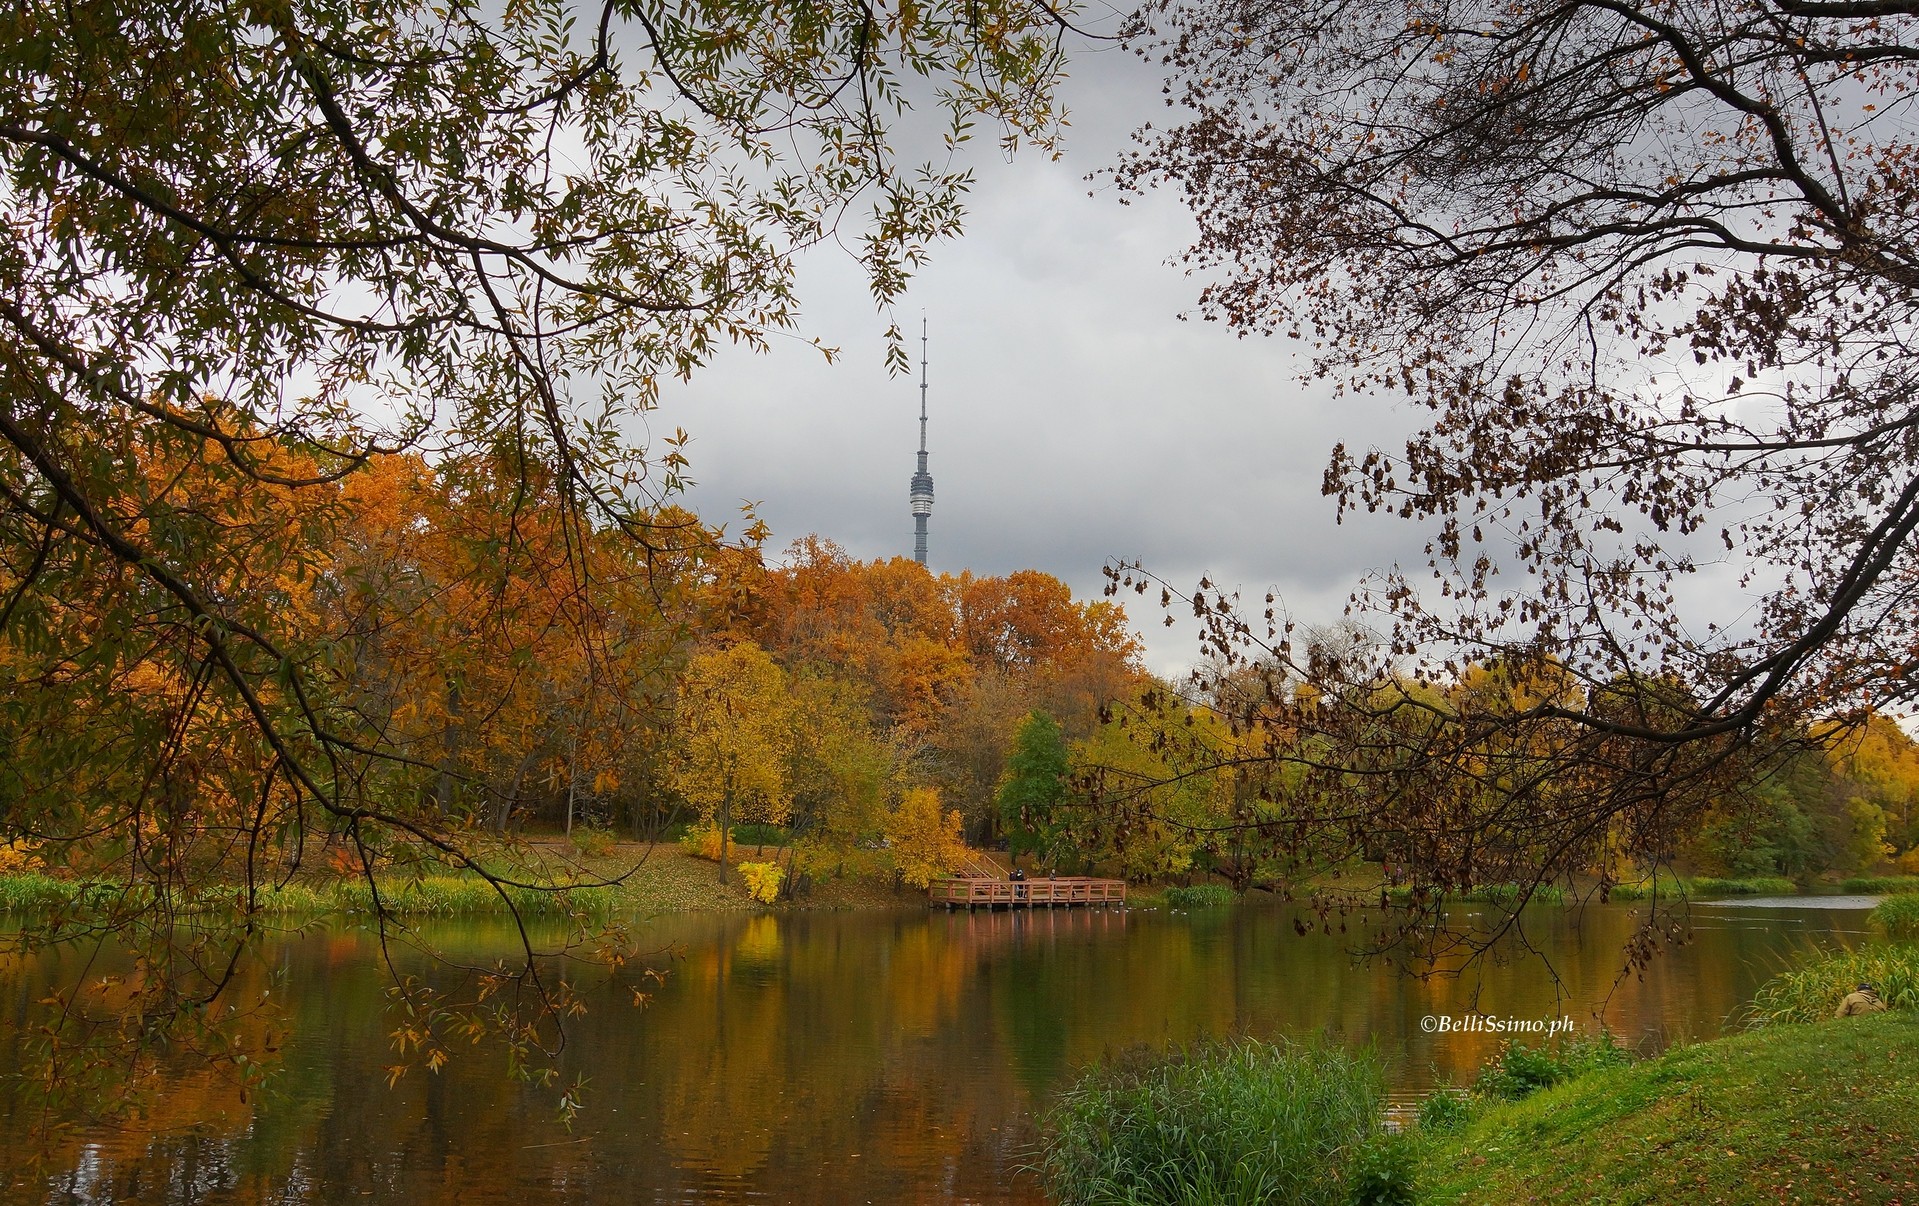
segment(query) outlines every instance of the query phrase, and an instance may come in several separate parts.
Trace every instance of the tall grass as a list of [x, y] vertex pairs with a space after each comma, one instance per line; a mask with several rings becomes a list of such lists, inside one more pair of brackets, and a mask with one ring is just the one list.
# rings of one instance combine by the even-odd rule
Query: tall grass
[[[576, 911], [603, 912], [609, 903], [605, 890], [542, 891], [508, 887], [503, 893], [492, 884], [476, 876], [432, 876], [380, 885], [379, 902], [389, 913], [402, 916], [455, 917], [505, 913], [508, 902], [523, 915], [540, 916], [567, 915]], [[350, 913], [372, 913], [375, 895], [365, 879], [341, 880], [331, 886], [331, 908]]]
[[1843, 892], [1858, 894], [1896, 894], [1919, 893], [1919, 876], [1857, 876], [1843, 880], [1840, 886]]
[[[1517, 884], [1493, 884], [1474, 887], [1463, 896], [1463, 900], [1487, 903], [1510, 907], [1518, 902], [1521, 889]], [[1528, 903], [1563, 904], [1565, 897], [1564, 889], [1556, 885], [1544, 884], [1533, 888]]]
[[1171, 908], [1193, 909], [1227, 907], [1233, 903], [1234, 897], [1232, 890], [1224, 885], [1207, 883], [1187, 886], [1176, 885], [1166, 888], [1162, 895], [1165, 905]]
[[[1511, 908], [1518, 903], [1521, 888], [1514, 884], [1488, 884], [1474, 887], [1463, 892], [1449, 895], [1450, 900], [1485, 903]], [[1557, 885], [1543, 884], [1532, 889], [1528, 904], [1564, 904], [1565, 890]], [[1404, 905], [1413, 900], [1412, 888], [1405, 886], [1395, 886], [1387, 890], [1392, 903]]]
[[1894, 941], [1919, 942], [1919, 895], [1892, 895], [1875, 907], [1869, 915], [1869, 921], [1875, 930]]
[[1687, 882], [1688, 894], [1695, 899], [1717, 896], [1760, 895], [1790, 895], [1797, 892], [1797, 886], [1792, 880], [1780, 877], [1719, 878], [1711, 877], [1700, 877]]
[[36, 873], [0, 876], [0, 912], [23, 913], [45, 912], [63, 908], [102, 908], [114, 903], [139, 908], [151, 903], [153, 896], [152, 886], [144, 884], [129, 885], [110, 881], [86, 879], [59, 879]]
[[1895, 1009], [1919, 1009], [1919, 945], [1872, 945], [1820, 955], [1774, 977], [1759, 988], [1748, 1010], [1750, 1024], [1755, 1027], [1790, 1022], [1809, 1022], [1832, 1018], [1843, 998], [1861, 983], [1872, 983], [1888, 1006]]
[[1608, 1031], [1592, 1039], [1577, 1038], [1538, 1046], [1509, 1041], [1481, 1067], [1471, 1091], [1476, 1096], [1518, 1101], [1540, 1090], [1605, 1069], [1625, 1066], [1633, 1062], [1632, 1051], [1619, 1046]]
[[[381, 881], [380, 902], [391, 915], [433, 917], [474, 916], [507, 912], [499, 891], [476, 876], [439, 876], [410, 880]], [[97, 904], [103, 896], [120, 895], [125, 886], [98, 881], [60, 880], [36, 874], [0, 876], [0, 912], [19, 913], [44, 912], [67, 906]], [[269, 914], [314, 915], [327, 913], [372, 914], [374, 893], [364, 880], [354, 879], [315, 885], [299, 882], [263, 891], [258, 900]], [[582, 889], [560, 892], [507, 888], [506, 897], [525, 916], [560, 916], [580, 912], [606, 912], [611, 903], [606, 889]], [[135, 892], [149, 891], [142, 885]]]
[[[1664, 872], [1656, 878], [1657, 893], [1661, 900], [1676, 899], [1682, 894], [1693, 900], [1724, 896], [1791, 895], [1799, 890], [1792, 880], [1782, 877], [1753, 877], [1741, 878], [1699, 877], [1681, 881]], [[1648, 899], [1654, 894], [1655, 880], [1615, 884], [1607, 893], [1611, 901], [1628, 902]]]
[[1333, 1206], [1347, 1202], [1346, 1171], [1374, 1143], [1380, 1128], [1382, 1074], [1375, 1060], [1319, 1044], [1241, 1040], [1202, 1043], [1156, 1055], [1135, 1054], [1091, 1069], [1047, 1113], [1039, 1168], [1048, 1188], [1062, 1206], [1250, 1206], [1269, 1203]]
[[35, 873], [0, 876], [0, 912], [18, 913], [50, 910], [72, 902], [81, 886]]

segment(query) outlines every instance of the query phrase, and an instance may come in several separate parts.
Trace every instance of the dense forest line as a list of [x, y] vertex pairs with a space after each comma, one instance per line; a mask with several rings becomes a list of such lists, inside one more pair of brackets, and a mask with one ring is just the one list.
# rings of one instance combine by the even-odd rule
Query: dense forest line
[[[1340, 829], [1277, 833], [1311, 755], [1311, 737], [1236, 718], [1239, 694], [1306, 690], [1257, 667], [1212, 667], [1203, 696], [1185, 697], [1141, 668], [1140, 644], [1116, 602], [1080, 600], [1048, 573], [936, 575], [903, 557], [864, 563], [812, 536], [769, 558], [758, 529], [731, 540], [684, 511], [656, 510], [640, 531], [565, 523], [556, 473], [500, 446], [438, 461], [378, 455], [326, 486], [265, 484], [219, 457], [132, 449], [154, 498], [140, 533], [221, 586], [229, 609], [287, 634], [282, 655], [305, 688], [289, 701], [349, 747], [391, 751], [354, 767], [356, 789], [431, 835], [454, 831], [537, 832], [586, 827], [655, 839], [686, 822], [771, 825], [794, 837], [811, 870], [837, 865], [864, 843], [921, 850], [917, 881], [964, 860], [959, 841], [1007, 845], [1054, 869], [1106, 868], [1140, 879], [1216, 871], [1242, 888], [1356, 856], [1391, 860], [1394, 836]], [[63, 580], [59, 604], [15, 590], [4, 642], [6, 789], [22, 806], [10, 856], [128, 874], [189, 864], [217, 874], [258, 867], [234, 840], [262, 816], [296, 865], [317, 841], [366, 840], [349, 813], [328, 834], [269, 823], [291, 786], [243, 700], [210, 689], [211, 658], [158, 604], [125, 608], [125, 595], [154, 589], [79, 551], [32, 569]], [[1798, 733], [1797, 752], [1751, 766], [1684, 826], [1674, 861], [1707, 874], [1752, 875], [1919, 868], [1919, 749], [1891, 719], [1872, 715], [1854, 729]], [[1503, 691], [1512, 707], [1565, 687], [1476, 667], [1453, 684], [1404, 689], [1423, 721], [1443, 728], [1463, 705]], [[1513, 773], [1510, 749], [1488, 759], [1487, 794]], [[317, 468], [279, 452], [271, 464], [291, 481]]]
[[[319, 840], [379, 844], [362, 815], [371, 805], [431, 842], [462, 831], [503, 833], [594, 825], [648, 838], [737, 794], [736, 821], [778, 824], [843, 847], [880, 834], [905, 802], [940, 826], [956, 810], [977, 841], [991, 838], [999, 776], [1016, 722], [1035, 709], [1059, 717], [1076, 739], [1091, 734], [1102, 706], [1138, 690], [1138, 644], [1116, 604], [1080, 601], [1047, 573], [933, 575], [906, 559], [860, 564], [830, 543], [809, 537], [770, 564], [755, 528], [732, 540], [682, 510], [654, 510], [641, 525], [596, 527], [569, 519], [562, 474], [504, 443], [430, 463], [411, 455], [375, 455], [341, 473], [266, 445], [244, 473], [216, 450], [128, 446], [147, 501], [137, 534], [214, 583], [237, 628], [276, 633], [277, 670], [255, 694], [224, 692], [211, 657], [158, 587], [77, 546], [4, 570], [10, 611], [0, 651], [7, 687], [0, 711], [12, 845], [56, 864], [148, 877], [174, 865], [254, 876], [266, 851], [298, 864]], [[359, 761], [328, 758], [330, 797], [352, 804], [301, 821], [288, 756], [254, 722], [259, 709], [286, 711]]]

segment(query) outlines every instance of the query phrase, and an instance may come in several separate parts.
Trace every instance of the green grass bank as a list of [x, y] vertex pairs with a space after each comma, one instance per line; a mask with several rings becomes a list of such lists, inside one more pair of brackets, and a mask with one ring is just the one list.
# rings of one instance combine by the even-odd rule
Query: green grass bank
[[[694, 911], [758, 910], [767, 907], [752, 899], [735, 869], [721, 885], [716, 864], [687, 854], [675, 844], [624, 843], [589, 855], [559, 842], [533, 843], [511, 862], [498, 860], [496, 869], [514, 878], [553, 884], [616, 878], [612, 885], [556, 892], [508, 889], [507, 895], [525, 916], [652, 914]], [[394, 870], [381, 880], [382, 901], [392, 916], [428, 918], [507, 916], [507, 904], [493, 887], [474, 874], [436, 873], [416, 877]], [[306, 875], [283, 887], [262, 891], [260, 900], [267, 913], [294, 916], [371, 913], [372, 893], [362, 878]], [[890, 869], [858, 864], [846, 867], [844, 875], [818, 878], [803, 897], [779, 907], [816, 908], [896, 907], [925, 901], [923, 893], [894, 888]], [[0, 876], [0, 914], [37, 913], [106, 899], [129, 890], [124, 885], [98, 880], [53, 877], [32, 872]], [[778, 857], [777, 850], [736, 846], [733, 863]]]
[[[1919, 1206], [1919, 945], [1873, 943], [1814, 955], [1764, 985], [1744, 1014], [1745, 1031], [1641, 1061], [1606, 1036], [1541, 1045], [1507, 1044], [1483, 1066], [1468, 1092], [1439, 1090], [1423, 1099], [1416, 1122], [1395, 1133], [1379, 1128], [1382, 1078], [1372, 1054], [1282, 1040], [1270, 1046], [1246, 1040], [1132, 1054], [1088, 1069], [1046, 1116], [1039, 1169], [1055, 1201], [1070, 1206], [1502, 1206], [1512, 1203], [1593, 1204], [1845, 1203]], [[1838, 1004], [1862, 979], [1876, 983], [1889, 1011], [1836, 1019]]]
[[1431, 1137], [1421, 1160], [1418, 1201], [1431, 1204], [1530, 1203], [1594, 1206], [1634, 1203], [1919, 1203], [1919, 1014], [1894, 1011], [1870, 1016], [1771, 1027], [1678, 1049], [1643, 1063], [1594, 1073], [1520, 1101], [1487, 1107], [1455, 1134]]

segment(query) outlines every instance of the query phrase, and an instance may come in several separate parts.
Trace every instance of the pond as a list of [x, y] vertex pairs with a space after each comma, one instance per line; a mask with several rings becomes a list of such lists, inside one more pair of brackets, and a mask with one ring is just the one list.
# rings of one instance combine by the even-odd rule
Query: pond
[[[821, 1203], [1042, 1203], [1029, 1161], [1037, 1115], [1076, 1069], [1112, 1050], [1210, 1035], [1325, 1035], [1377, 1049], [1402, 1106], [1442, 1080], [1465, 1079], [1501, 1040], [1477, 1016], [1610, 1030], [1643, 1049], [1718, 1034], [1759, 983], [1809, 944], [1856, 939], [1866, 914], [1794, 899], [1753, 906], [1694, 906], [1692, 939], [1639, 974], [1622, 976], [1621, 945], [1638, 920], [1630, 905], [1529, 909], [1525, 922], [1538, 956], [1488, 963], [1467, 979], [1415, 979], [1349, 958], [1350, 936], [1295, 935], [1295, 912], [1273, 903], [1200, 913], [1071, 911], [966, 914], [919, 910], [682, 915], [645, 923], [635, 934], [665, 977], [604, 985], [569, 1027], [561, 1079], [585, 1078], [585, 1108], [568, 1130], [556, 1117], [557, 1092], [511, 1080], [497, 1050], [465, 1051], [437, 1075], [417, 1068], [389, 1087], [388, 979], [370, 934], [312, 932], [274, 943], [247, 989], [285, 994], [284, 1068], [268, 1089], [245, 1099], [214, 1075], [181, 1069], [149, 1112], [113, 1125], [60, 1135], [49, 1161], [32, 1168], [16, 1148], [3, 1157], [9, 1203], [642, 1203], [687, 1201]], [[77, 970], [81, 953], [63, 951], [0, 970], [13, 1028], [48, 981]], [[510, 932], [494, 922], [440, 926], [433, 938], [469, 961], [511, 952]]]

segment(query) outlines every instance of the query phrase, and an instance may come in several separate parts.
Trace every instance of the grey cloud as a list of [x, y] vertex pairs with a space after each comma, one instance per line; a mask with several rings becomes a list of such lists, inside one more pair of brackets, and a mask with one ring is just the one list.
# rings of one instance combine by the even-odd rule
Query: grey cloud
[[[1166, 263], [1187, 245], [1192, 223], [1174, 196], [1150, 195], [1127, 206], [1083, 177], [1113, 160], [1136, 124], [1159, 118], [1158, 82], [1135, 62], [1110, 52], [1083, 59], [1067, 98], [1080, 115], [1065, 158], [980, 162], [966, 237], [938, 248], [895, 316], [916, 342], [922, 306], [930, 321], [930, 450], [937, 499], [929, 530], [933, 569], [996, 574], [1029, 567], [1055, 573], [1085, 597], [1097, 595], [1108, 560], [1135, 557], [1178, 584], [1205, 574], [1258, 595], [1275, 585], [1301, 622], [1331, 623], [1360, 575], [1398, 562], [1423, 563], [1424, 534], [1412, 525], [1365, 516], [1336, 527], [1334, 506], [1318, 489], [1333, 444], [1394, 446], [1419, 420], [1389, 400], [1335, 398], [1298, 383], [1299, 350], [1281, 339], [1240, 339], [1216, 324], [1181, 320], [1201, 285]], [[912, 526], [905, 499], [917, 441], [918, 376], [889, 379], [880, 360], [885, 317], [875, 314], [856, 266], [838, 249], [821, 249], [802, 264], [803, 333], [839, 347], [843, 357], [831, 366], [801, 341], [781, 339], [767, 356], [730, 352], [664, 400], [660, 421], [692, 432], [692, 504], [719, 519], [744, 499], [758, 500], [778, 546], [815, 531], [863, 558], [911, 554]], [[1191, 632], [1160, 627], [1157, 609], [1132, 600], [1129, 612], [1148, 639], [1152, 664], [1166, 671], [1193, 660]]]

